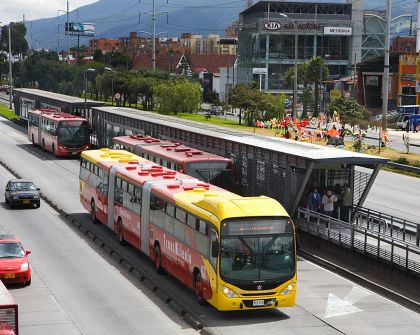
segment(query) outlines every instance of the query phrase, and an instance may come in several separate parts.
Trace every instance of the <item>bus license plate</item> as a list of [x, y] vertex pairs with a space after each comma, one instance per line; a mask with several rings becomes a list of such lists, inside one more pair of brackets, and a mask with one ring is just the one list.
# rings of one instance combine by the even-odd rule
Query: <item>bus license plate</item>
[[30, 204], [30, 200], [26, 200], [28, 199], [24, 200], [23, 199], [23, 204]]
[[5, 279], [11, 279], [15, 278], [15, 274], [13, 273], [8, 273], [6, 274], [5, 275]]
[[264, 306], [264, 300], [254, 300], [253, 302], [253, 306], [256, 307], [260, 306]]

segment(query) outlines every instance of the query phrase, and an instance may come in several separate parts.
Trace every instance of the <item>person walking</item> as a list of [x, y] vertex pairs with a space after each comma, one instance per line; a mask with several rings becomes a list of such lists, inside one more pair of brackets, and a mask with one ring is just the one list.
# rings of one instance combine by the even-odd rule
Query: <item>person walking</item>
[[328, 216], [332, 216], [334, 209], [334, 203], [338, 200], [331, 190], [328, 190], [324, 195], [322, 198], [322, 202], [324, 214]]

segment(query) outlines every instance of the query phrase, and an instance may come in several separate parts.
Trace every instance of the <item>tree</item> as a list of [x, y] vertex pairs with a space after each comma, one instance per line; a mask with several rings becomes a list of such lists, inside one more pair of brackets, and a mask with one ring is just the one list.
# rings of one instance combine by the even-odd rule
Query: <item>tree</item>
[[314, 116], [319, 116], [319, 85], [320, 81], [323, 81], [327, 79], [329, 74], [329, 70], [327, 66], [322, 58], [318, 56], [319, 57], [314, 57], [307, 63], [307, 67], [305, 73], [305, 80], [309, 83], [314, 84], [315, 101], [315, 105]]
[[[13, 55], [18, 55], [22, 56], [28, 49], [28, 43], [25, 37], [26, 33], [26, 28], [24, 24], [19, 22], [18, 23], [10, 22], [11, 38], [12, 41], [11, 46], [11, 50]], [[9, 48], [9, 44], [8, 40], [9, 38], [8, 34], [9, 26], [3, 26], [1, 30], [1, 38], [0, 43], [2, 51], [8, 52]]]
[[263, 108], [265, 112], [264, 118], [267, 120], [270, 120], [274, 118], [283, 118], [285, 115], [285, 104], [287, 97], [285, 94], [274, 95], [270, 94], [264, 94], [263, 100], [265, 101]]
[[306, 88], [305, 86], [301, 94], [299, 95], [299, 99], [303, 106], [303, 109], [302, 118], [306, 118], [307, 117], [307, 113], [309, 110], [313, 111], [314, 109], [314, 105], [315, 101], [313, 93], [311, 87], [307, 86]]
[[199, 83], [194, 83], [186, 79], [176, 79], [178, 78], [159, 84], [154, 87], [154, 95], [156, 103], [157, 104], [159, 113], [164, 114], [194, 113], [195, 113], [199, 110], [201, 99], [201, 92]]
[[94, 61], [97, 62], [104, 63], [104, 56], [102, 50], [98, 49], [97, 48], [94, 52], [93, 57]]
[[354, 99], [350, 98], [342, 98], [344, 97], [333, 100], [328, 107], [331, 112], [335, 111], [339, 113], [343, 124], [350, 124], [351, 126], [358, 125], [363, 128], [367, 127], [372, 122], [371, 113], [363, 106], [357, 103]]

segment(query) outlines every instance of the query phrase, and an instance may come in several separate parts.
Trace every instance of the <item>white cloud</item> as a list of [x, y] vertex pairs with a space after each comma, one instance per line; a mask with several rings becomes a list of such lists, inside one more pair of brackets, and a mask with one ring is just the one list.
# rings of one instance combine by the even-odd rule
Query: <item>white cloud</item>
[[[67, 0], [0, 0], [0, 22], [7, 23], [11, 21], [21, 21], [25, 13], [25, 20], [31, 20], [50, 17], [55, 17], [57, 14], [57, 10], [66, 10], [67, 4]], [[70, 11], [82, 6], [98, 1], [99, 0], [69, 0]]]

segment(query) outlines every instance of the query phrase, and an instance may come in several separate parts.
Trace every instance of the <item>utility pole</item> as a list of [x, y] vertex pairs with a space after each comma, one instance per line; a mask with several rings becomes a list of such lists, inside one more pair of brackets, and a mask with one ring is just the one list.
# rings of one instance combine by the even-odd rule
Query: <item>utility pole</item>
[[144, 11], [143, 12], [151, 16], [152, 22], [152, 32], [151, 34], [145, 31], [141, 31], [144, 33], [149, 34], [152, 36], [152, 67], [154, 71], [156, 68], [156, 36], [160, 34], [156, 34], [156, 19], [158, 15], [162, 14], [166, 14], [167, 16], [167, 22], [168, 20], [168, 13], [167, 11], [157, 12], [156, 9], [156, 5], [155, 0], [153, 0], [152, 3], [152, 12]]
[[388, 109], [389, 87], [389, 69], [390, 47], [390, 36], [391, 14], [391, 4], [392, 0], [387, 0], [386, 24], [385, 48], [384, 65], [383, 89], [383, 108], [382, 123], [382, 127], [383, 131], [387, 131], [387, 113]]
[[11, 56], [12, 58], [11, 39], [11, 23], [10, 21], [8, 28], [8, 33], [9, 51], [9, 109], [12, 109], [12, 99], [13, 89], [12, 70], [12, 61]]
[[65, 31], [66, 33], [67, 53], [67, 54], [68, 63], [70, 63], [70, 55], [69, 38], [69, 0], [67, 0], [67, 4], [66, 19], [67, 19]]

